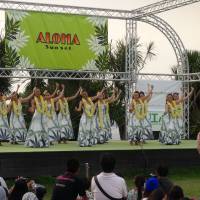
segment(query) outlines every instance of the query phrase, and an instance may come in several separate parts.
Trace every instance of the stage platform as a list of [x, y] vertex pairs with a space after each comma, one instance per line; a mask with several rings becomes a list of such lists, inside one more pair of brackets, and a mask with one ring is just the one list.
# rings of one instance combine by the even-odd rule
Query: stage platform
[[113, 153], [117, 160], [117, 169], [121, 171], [130, 171], [139, 168], [153, 168], [161, 162], [173, 167], [181, 167], [200, 166], [200, 157], [196, 149], [196, 141], [189, 140], [185, 140], [179, 145], [165, 145], [161, 144], [157, 141], [149, 141], [145, 144], [141, 146], [132, 146], [126, 141], [111, 141], [108, 143], [91, 147], [79, 147], [77, 143], [78, 142], [70, 141], [66, 144], [57, 144], [47, 148], [28, 148], [21, 145], [12, 145], [4, 142], [0, 148], [0, 172], [1, 176], [6, 177], [27, 176], [27, 177], [46, 176], [56, 176], [65, 171], [66, 167], [66, 163], [69, 158], [76, 158], [80, 160], [81, 164], [81, 173], [84, 174], [85, 170], [85, 163], [89, 163], [90, 167], [90, 173], [93, 174], [100, 170], [99, 161], [102, 154], [109, 151], [109, 152]]

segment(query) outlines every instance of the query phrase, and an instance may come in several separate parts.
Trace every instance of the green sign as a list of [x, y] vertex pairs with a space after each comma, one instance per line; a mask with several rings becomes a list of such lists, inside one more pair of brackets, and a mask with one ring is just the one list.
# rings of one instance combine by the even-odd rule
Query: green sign
[[[19, 61], [15, 63], [17, 67], [30, 68], [55, 69], [88, 70], [97, 69], [96, 64], [96, 60], [100, 54], [103, 54], [106, 50], [106, 45], [101, 42], [101, 37], [95, 32], [98, 30], [107, 27], [107, 20], [104, 19], [73, 15], [43, 13], [35, 12], [30, 12], [8, 11], [6, 15], [7, 52], [12, 54], [12, 50], [16, 51]], [[17, 31], [12, 31], [13, 28]]]

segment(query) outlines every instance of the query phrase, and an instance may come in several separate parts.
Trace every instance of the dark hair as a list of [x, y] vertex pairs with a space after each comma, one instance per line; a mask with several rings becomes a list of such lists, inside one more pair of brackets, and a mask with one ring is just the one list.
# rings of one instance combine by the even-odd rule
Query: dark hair
[[139, 94], [140, 96], [141, 94], [145, 96], [145, 93], [142, 91], [140, 91]]
[[156, 170], [157, 175], [162, 177], [166, 177], [167, 176], [169, 171], [167, 166], [163, 165], [159, 165]]
[[165, 195], [164, 191], [160, 188], [159, 188], [155, 190], [149, 195], [148, 200], [159, 200], [163, 199]]
[[137, 188], [138, 193], [137, 200], [141, 200], [142, 198], [143, 191], [144, 189], [145, 177], [143, 176], [136, 176], [134, 180], [135, 185]]
[[79, 169], [80, 165], [78, 160], [76, 159], [69, 159], [67, 162], [67, 171], [72, 173], [76, 173]]
[[140, 92], [138, 91], [134, 91], [134, 93], [140, 94]]
[[174, 92], [173, 95], [179, 95], [179, 93], [178, 92]]
[[174, 185], [176, 186], [173, 186], [169, 194], [169, 200], [179, 200], [184, 198], [184, 194], [182, 188], [180, 186]]
[[22, 178], [21, 178], [17, 180], [16, 179], [14, 187], [11, 193], [10, 194], [8, 199], [11, 200], [21, 200], [23, 196], [27, 191], [28, 193], [28, 188], [26, 180]]
[[35, 191], [36, 197], [37, 195], [38, 200], [43, 200], [44, 197], [47, 192], [46, 188], [45, 187], [45, 186], [37, 184], [36, 183]]
[[101, 159], [101, 166], [103, 171], [107, 173], [113, 172], [113, 171], [115, 167], [116, 161], [113, 155], [109, 153], [107, 153], [103, 155]]

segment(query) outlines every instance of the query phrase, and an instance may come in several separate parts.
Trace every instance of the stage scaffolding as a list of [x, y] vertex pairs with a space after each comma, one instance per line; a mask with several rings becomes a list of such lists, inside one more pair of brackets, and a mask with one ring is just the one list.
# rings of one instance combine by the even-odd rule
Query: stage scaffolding
[[[199, 2], [200, 0], [164, 0], [133, 10], [124, 10], [108, 9], [85, 7], [63, 5], [47, 4], [27, 2], [14, 1], [0, 0], [0, 10], [32, 11], [48, 12], [53, 13], [59, 13], [81, 15], [99, 17], [104, 17], [114, 19], [126, 20], [126, 72], [81, 71], [63, 70], [47, 70], [36, 69], [0, 68], [0, 77], [25, 78], [52, 79], [84, 80], [96, 80], [119, 81], [126, 82], [126, 110], [128, 110], [128, 106], [131, 95], [135, 88], [138, 79], [149, 80], [178, 80], [182, 82], [183, 86], [183, 94], [185, 95], [189, 90], [189, 82], [198, 82], [200, 79], [200, 72], [189, 74], [189, 65], [186, 50], [180, 38], [174, 29], [165, 21], [161, 18], [155, 15], [156, 14], [180, 7]], [[173, 48], [177, 59], [177, 74], [163, 74], [143, 73], [139, 73], [136, 62], [137, 52], [136, 39], [137, 41], [137, 23], [138, 21], [150, 24], [164, 34]], [[184, 103], [184, 128], [189, 139], [189, 100]]]

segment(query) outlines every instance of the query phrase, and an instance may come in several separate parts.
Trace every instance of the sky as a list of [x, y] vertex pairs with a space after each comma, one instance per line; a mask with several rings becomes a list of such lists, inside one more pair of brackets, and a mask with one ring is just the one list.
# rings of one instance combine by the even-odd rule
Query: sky
[[[199, 24], [200, 14], [200, 2], [193, 4], [172, 10], [162, 13], [158, 15], [170, 24], [178, 34], [182, 40], [184, 45], [186, 49], [195, 50], [200, 50], [200, 28]], [[144, 69], [140, 72], [155, 73], [171, 73], [171, 67], [177, 64], [175, 55], [173, 50], [169, 42], [164, 35], [150, 25], [139, 22], [138, 25], [138, 34], [142, 47], [140, 50], [144, 51], [147, 45], [151, 41], [153, 41], [155, 45], [154, 51], [156, 55], [151, 61], [146, 64]], [[71, 5], [89, 7], [107, 8], [114, 9], [118, 9], [131, 10], [156, 2], [155, 0], [95, 0], [32, 0], [32, 2], [49, 3], [56, 4]], [[109, 20], [109, 41], [112, 40], [112, 44], [119, 40], [125, 38], [125, 22], [122, 20]], [[0, 20], [0, 26], [2, 26], [4, 22], [3, 14], [1, 11]], [[31, 2], [31, 0], [20, 0], [22, 1]]]

